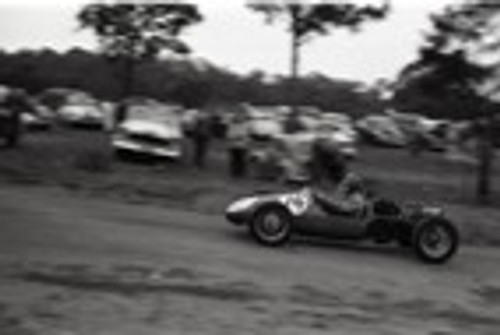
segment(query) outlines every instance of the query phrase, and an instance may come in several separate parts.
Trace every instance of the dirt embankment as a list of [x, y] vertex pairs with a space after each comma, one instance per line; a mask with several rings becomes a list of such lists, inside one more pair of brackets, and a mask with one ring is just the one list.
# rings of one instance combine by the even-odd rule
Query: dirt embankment
[[467, 302], [440, 296], [417, 295], [413, 293], [400, 297], [389, 291], [368, 285], [351, 292], [344, 289], [331, 290], [312, 284], [290, 284], [285, 280], [279, 290], [248, 280], [232, 280], [219, 274], [202, 273], [191, 268], [174, 267], [166, 270], [137, 266], [118, 266], [111, 268], [98, 268], [86, 265], [60, 265], [54, 266], [37, 264], [13, 271], [10, 276], [22, 282], [11, 287], [15, 291], [23, 287], [22, 302], [5, 300], [0, 304], [0, 328], [3, 334], [20, 335], [79, 334], [158, 334], [171, 333], [194, 334], [217, 334], [224, 333], [257, 334], [269, 331], [288, 334], [327, 334], [333, 331], [348, 334], [495, 334], [500, 324], [498, 316], [500, 287], [496, 286], [483, 286], [469, 293], [474, 300]]

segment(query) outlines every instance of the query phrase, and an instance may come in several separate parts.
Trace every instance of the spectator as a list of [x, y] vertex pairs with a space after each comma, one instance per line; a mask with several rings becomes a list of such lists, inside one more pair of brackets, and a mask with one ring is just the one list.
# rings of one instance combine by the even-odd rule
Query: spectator
[[284, 125], [284, 129], [285, 133], [290, 133], [290, 134], [299, 132], [305, 130], [305, 127], [303, 123], [300, 118], [300, 116], [297, 110], [292, 110], [292, 111], [290, 115], [285, 119]]
[[205, 166], [206, 160], [206, 156], [208, 151], [211, 138], [211, 126], [209, 117], [204, 113], [198, 112], [195, 118], [191, 136], [192, 142], [194, 163], [196, 166], [201, 168]]
[[413, 131], [412, 133], [408, 135], [408, 146], [410, 155], [414, 156], [415, 157], [419, 157], [424, 150], [425, 150], [427, 146], [427, 142], [423, 132], [419, 131]]
[[123, 122], [127, 119], [128, 108], [127, 103], [126, 101], [120, 101], [116, 106], [114, 114], [113, 127], [115, 129]]
[[231, 121], [228, 131], [229, 155], [229, 168], [231, 176], [236, 178], [245, 176], [247, 172], [247, 158], [249, 142], [249, 137], [247, 121], [243, 114], [236, 114]]
[[181, 119], [182, 129], [184, 134], [187, 138], [191, 138], [193, 134], [194, 130], [195, 123], [198, 117], [199, 111], [196, 109], [191, 109], [187, 108], [183, 113]]
[[2, 106], [7, 112], [4, 118], [3, 133], [5, 139], [5, 143], [7, 147], [14, 147], [18, 145], [19, 140], [21, 133], [21, 113], [24, 112], [30, 111], [30, 107], [27, 101], [27, 97], [23, 90], [18, 89], [14, 89], [9, 92], [2, 103]]

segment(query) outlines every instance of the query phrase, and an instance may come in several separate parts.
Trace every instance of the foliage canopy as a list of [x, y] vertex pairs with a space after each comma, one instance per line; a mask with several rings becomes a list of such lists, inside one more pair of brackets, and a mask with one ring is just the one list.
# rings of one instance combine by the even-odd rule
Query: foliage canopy
[[369, 5], [358, 5], [348, 2], [339, 2], [310, 4], [298, 2], [260, 1], [254, 1], [249, 3], [249, 7], [254, 10], [265, 14], [269, 23], [281, 18], [288, 21], [289, 31], [296, 36], [300, 45], [306, 42], [316, 35], [327, 35], [332, 29], [339, 28], [347, 28], [353, 30], [358, 30], [363, 23], [370, 20], [380, 20], [384, 18], [389, 10], [389, 3], [386, 1], [379, 6]]
[[426, 37], [425, 43], [421, 48], [419, 58], [410, 64], [401, 72], [397, 89], [395, 101], [399, 108], [405, 110], [430, 114], [435, 117], [456, 118], [464, 118], [468, 119], [480, 117], [494, 101], [500, 88], [500, 83], [497, 79], [500, 60], [497, 56], [500, 43], [498, 36], [500, 29], [498, 22], [500, 15], [500, 6], [477, 0], [470, 0], [449, 6], [442, 13], [431, 16], [432, 30]]
[[190, 51], [189, 47], [177, 37], [188, 27], [203, 20], [202, 16], [195, 5], [180, 3], [139, 3], [118, 3], [112, 4], [98, 3], [85, 6], [78, 15], [78, 19], [82, 27], [91, 29], [98, 37], [103, 52], [109, 57], [125, 57], [133, 59], [141, 59], [155, 57], [164, 49], [177, 53], [184, 54]]

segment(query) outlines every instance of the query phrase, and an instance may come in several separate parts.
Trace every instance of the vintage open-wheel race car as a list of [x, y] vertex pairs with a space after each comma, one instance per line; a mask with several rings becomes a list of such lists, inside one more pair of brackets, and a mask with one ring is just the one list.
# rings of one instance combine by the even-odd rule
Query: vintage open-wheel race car
[[300, 189], [282, 193], [267, 193], [250, 196], [239, 199], [230, 204], [225, 212], [227, 220], [236, 225], [248, 227], [250, 233], [260, 244], [271, 246], [278, 246], [284, 244], [294, 235], [311, 235], [334, 239], [365, 240], [372, 240], [378, 243], [386, 243], [397, 242], [400, 246], [413, 249], [417, 257], [426, 263], [443, 263], [449, 260], [457, 251], [459, 244], [459, 234], [457, 229], [441, 208], [422, 205], [408, 204], [400, 204], [386, 199], [376, 198], [370, 198], [362, 210], [347, 214], [332, 215], [326, 212], [316, 200], [310, 188], [306, 187]]

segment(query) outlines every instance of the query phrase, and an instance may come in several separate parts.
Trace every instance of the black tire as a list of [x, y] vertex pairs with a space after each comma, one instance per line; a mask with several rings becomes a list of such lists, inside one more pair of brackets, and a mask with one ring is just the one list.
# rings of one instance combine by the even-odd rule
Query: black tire
[[418, 258], [427, 263], [441, 264], [447, 261], [456, 253], [459, 242], [459, 234], [455, 227], [449, 222], [443, 219], [425, 221], [419, 225], [414, 232], [412, 245]]
[[249, 227], [250, 232], [257, 242], [263, 245], [270, 246], [280, 246], [287, 242], [290, 238], [293, 226], [292, 222], [292, 218], [288, 211], [284, 208], [276, 205], [277, 206], [267, 206], [258, 210], [250, 222]]
[[399, 237], [397, 240], [398, 245], [402, 248], [408, 248], [412, 247], [412, 243], [411, 238], [405, 237]]

